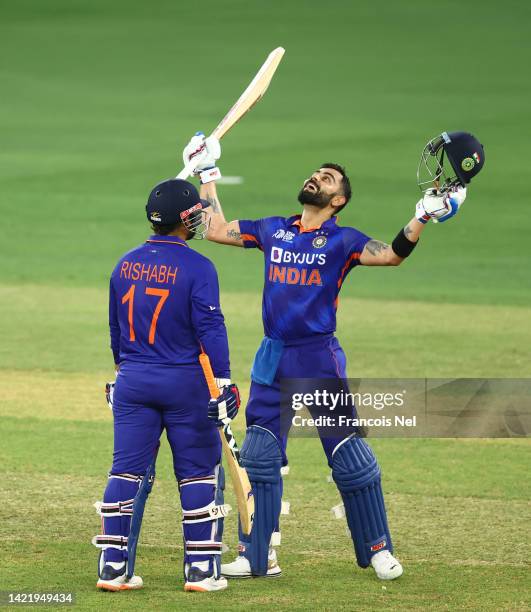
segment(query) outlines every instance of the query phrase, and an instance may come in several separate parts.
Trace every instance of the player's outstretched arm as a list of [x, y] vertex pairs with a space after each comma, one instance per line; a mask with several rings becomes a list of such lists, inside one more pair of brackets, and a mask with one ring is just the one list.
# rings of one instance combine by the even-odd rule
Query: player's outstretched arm
[[420, 234], [425, 226], [414, 217], [399, 233], [391, 245], [379, 240], [371, 239], [365, 246], [360, 257], [360, 264], [368, 266], [396, 266], [400, 265], [413, 249], [418, 241]]
[[360, 264], [371, 266], [396, 266], [401, 264], [411, 253], [417, 244], [421, 233], [430, 219], [437, 223], [444, 222], [456, 215], [466, 196], [466, 188], [458, 187], [449, 192], [441, 193], [434, 189], [428, 190], [416, 205], [416, 214], [410, 221], [397, 235], [391, 245], [378, 240], [369, 240], [362, 251], [360, 258]]
[[217, 193], [215, 182], [212, 182], [201, 185], [200, 190], [200, 197], [208, 201], [210, 205], [205, 211], [209, 218], [209, 227], [207, 235], [207, 239], [221, 244], [243, 247], [244, 245], [241, 236], [240, 228], [238, 220], [227, 222], [224, 215]]

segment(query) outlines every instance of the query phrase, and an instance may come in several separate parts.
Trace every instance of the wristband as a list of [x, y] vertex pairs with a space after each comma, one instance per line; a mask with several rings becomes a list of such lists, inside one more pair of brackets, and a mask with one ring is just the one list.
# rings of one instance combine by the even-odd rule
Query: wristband
[[215, 378], [215, 381], [218, 388], [220, 389], [225, 386], [230, 386], [231, 384], [231, 379], [229, 378]]
[[213, 167], [202, 171], [199, 174], [201, 184], [206, 184], [210, 182], [215, 181], [221, 178], [221, 173], [218, 167]]
[[410, 241], [405, 235], [403, 227], [393, 241], [391, 245], [392, 249], [396, 255], [402, 258], [407, 258], [411, 253], [417, 245], [418, 241], [414, 242]]

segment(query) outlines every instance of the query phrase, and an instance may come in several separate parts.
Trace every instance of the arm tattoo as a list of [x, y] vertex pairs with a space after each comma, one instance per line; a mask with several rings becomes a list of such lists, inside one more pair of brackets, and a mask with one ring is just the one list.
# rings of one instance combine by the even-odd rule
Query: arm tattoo
[[232, 238], [236, 240], [240, 240], [241, 238], [241, 233], [236, 231], [232, 229], [231, 229], [227, 231], [227, 236], [228, 238]]
[[389, 247], [389, 245], [381, 241], [377, 240], [370, 240], [366, 245], [367, 249], [371, 255], [376, 256], [380, 254], [380, 252], [387, 250]]
[[220, 205], [216, 197], [212, 196], [207, 196], [207, 198], [206, 198], [210, 205], [214, 214], [218, 214], [221, 212]]
[[404, 234], [407, 238], [410, 234], [414, 233], [413, 232], [408, 223], [408, 225], [405, 226], [403, 232], [404, 230]]

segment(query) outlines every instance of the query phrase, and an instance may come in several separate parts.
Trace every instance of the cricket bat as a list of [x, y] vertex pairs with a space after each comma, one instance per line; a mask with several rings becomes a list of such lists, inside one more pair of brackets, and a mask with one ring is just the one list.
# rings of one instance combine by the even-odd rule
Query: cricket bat
[[[272, 79], [285, 52], [285, 48], [279, 47], [271, 52], [251, 82], [214, 130], [211, 135], [220, 140], [263, 96], [267, 90]], [[191, 160], [177, 176], [176, 178], [185, 180], [193, 173], [195, 160]]]
[[[252, 490], [246, 470], [242, 466], [239, 451], [233, 434], [229, 424], [218, 430], [220, 434], [225, 462], [228, 469], [236, 497], [242, 531], [246, 534], [250, 534], [252, 526], [254, 513], [254, 499]], [[217, 386], [208, 355], [201, 353], [199, 358], [209, 389], [212, 398], [216, 398], [221, 394]]]

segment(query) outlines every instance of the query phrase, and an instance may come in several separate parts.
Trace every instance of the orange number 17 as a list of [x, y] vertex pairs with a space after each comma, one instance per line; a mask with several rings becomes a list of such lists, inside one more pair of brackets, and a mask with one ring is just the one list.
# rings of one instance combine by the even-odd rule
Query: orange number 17
[[[153, 345], [155, 342], [155, 336], [158, 319], [163, 306], [169, 295], [169, 290], [146, 287], [145, 292], [146, 295], [150, 295], [159, 296], [159, 300], [155, 308], [152, 319], [148, 338], [149, 344]], [[136, 341], [136, 336], [134, 326], [133, 316], [135, 284], [132, 284], [128, 291], [124, 295], [121, 300], [122, 304], [129, 302], [128, 307], [129, 340], [133, 342]]]

